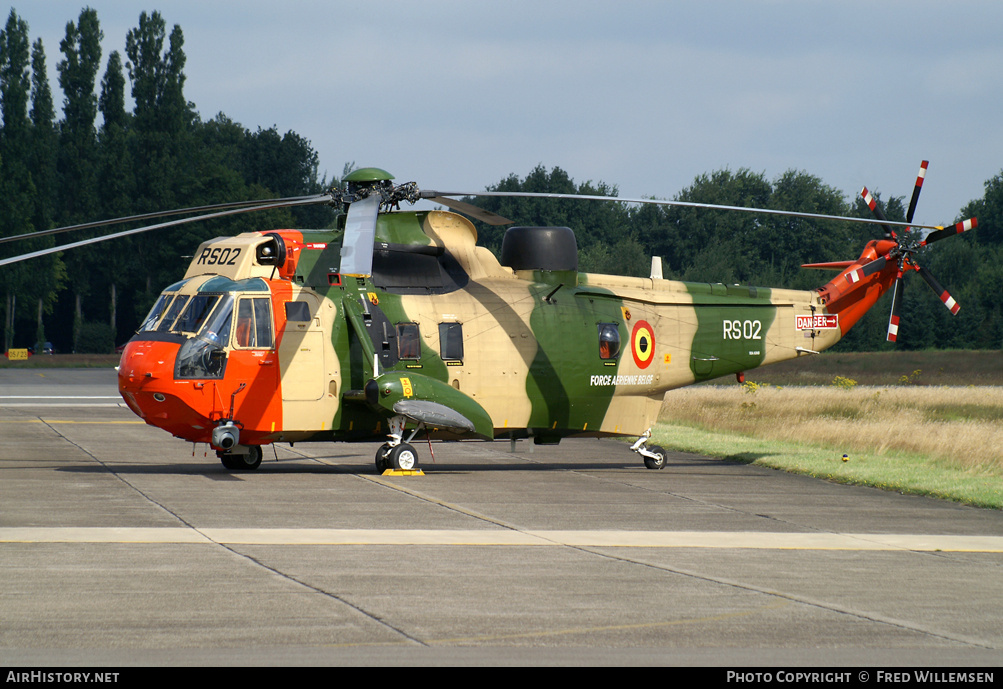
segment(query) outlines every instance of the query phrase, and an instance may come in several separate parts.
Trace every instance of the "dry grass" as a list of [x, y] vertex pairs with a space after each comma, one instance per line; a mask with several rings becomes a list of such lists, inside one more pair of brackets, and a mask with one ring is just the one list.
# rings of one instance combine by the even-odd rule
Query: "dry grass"
[[863, 452], [880, 456], [905, 453], [972, 475], [1003, 477], [1003, 387], [854, 387], [847, 389], [835, 386], [784, 388], [747, 384], [743, 386], [696, 386], [671, 392], [667, 395], [661, 418], [664, 422], [720, 432], [730, 432], [764, 439], [829, 448], [843, 453]]

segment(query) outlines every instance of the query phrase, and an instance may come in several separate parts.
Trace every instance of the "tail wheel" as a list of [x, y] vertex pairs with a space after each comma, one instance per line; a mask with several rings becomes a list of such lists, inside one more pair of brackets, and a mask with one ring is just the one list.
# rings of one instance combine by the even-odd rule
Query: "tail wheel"
[[666, 451], [660, 446], [650, 446], [645, 448], [655, 456], [653, 457], [644, 457], [644, 464], [648, 469], [657, 470], [664, 468], [666, 461]]
[[401, 443], [393, 448], [387, 456], [388, 461], [394, 470], [412, 470], [418, 468], [418, 456], [416, 451], [409, 443]]

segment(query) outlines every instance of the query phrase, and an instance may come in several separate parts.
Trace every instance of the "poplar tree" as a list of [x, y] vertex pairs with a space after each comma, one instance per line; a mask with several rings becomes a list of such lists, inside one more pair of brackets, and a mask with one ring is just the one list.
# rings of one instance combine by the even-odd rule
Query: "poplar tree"
[[[57, 64], [60, 85], [64, 93], [63, 116], [60, 132], [58, 164], [61, 196], [61, 224], [67, 225], [94, 219], [98, 209], [96, 165], [97, 159], [97, 144], [95, 124], [97, 109], [95, 86], [101, 55], [100, 43], [103, 37], [95, 10], [87, 7], [80, 12], [78, 23], [67, 22], [65, 37], [59, 45], [64, 58]], [[98, 252], [85, 246], [67, 255], [66, 261], [75, 293], [73, 341], [76, 349], [84, 322], [82, 301], [90, 292], [91, 266]], [[93, 236], [93, 231], [75, 237]]]
[[[193, 169], [197, 168], [193, 132], [197, 117], [183, 96], [185, 56], [183, 50], [184, 39], [180, 26], [174, 25], [168, 40], [165, 21], [159, 12], [142, 12], [139, 19], [139, 26], [129, 31], [126, 38], [127, 68], [135, 104], [132, 121], [134, 135], [132, 139], [135, 176], [137, 213], [176, 208], [192, 200], [184, 192], [192, 186]], [[199, 244], [206, 229], [179, 229], [170, 233], [149, 237], [137, 246], [137, 257], [143, 262], [149, 292], [152, 288], [151, 281], [164, 282], [183, 268], [181, 256]]]
[[[0, 236], [20, 235], [32, 231], [35, 191], [29, 168], [31, 128], [28, 117], [29, 85], [29, 43], [27, 23], [11, 10], [5, 27], [0, 33], [0, 104], [2, 108], [2, 122], [0, 126]], [[0, 272], [0, 287], [5, 295], [4, 345], [7, 350], [13, 345], [18, 294], [30, 280], [30, 269], [19, 263]], [[17, 253], [18, 249], [4, 248], [2, 256]]]
[[[132, 159], [128, 146], [128, 129], [130, 117], [125, 108], [125, 78], [120, 54], [114, 50], [109, 56], [105, 73], [101, 83], [101, 91], [98, 103], [103, 122], [98, 134], [99, 154], [98, 179], [100, 194], [100, 215], [105, 218], [124, 217], [134, 213], [135, 186]], [[127, 237], [115, 241], [115, 251], [106, 251], [109, 269], [107, 273], [110, 303], [109, 323], [117, 343], [119, 287], [126, 287], [129, 282], [135, 283], [135, 276], [142, 274], [141, 266], [134, 259], [134, 248], [141, 239]]]
[[[58, 144], [58, 133], [55, 121], [54, 103], [48, 81], [44, 48], [40, 38], [32, 45], [31, 82], [31, 155], [30, 166], [36, 193], [33, 225], [36, 231], [51, 228], [56, 209], [56, 175]], [[36, 259], [32, 269], [35, 278], [32, 285], [37, 296], [36, 333], [36, 352], [40, 352], [46, 340], [44, 328], [43, 315], [51, 312], [65, 277], [65, 268], [59, 255], [50, 255]], [[55, 241], [51, 236], [32, 240], [30, 248], [36, 250], [53, 246]]]

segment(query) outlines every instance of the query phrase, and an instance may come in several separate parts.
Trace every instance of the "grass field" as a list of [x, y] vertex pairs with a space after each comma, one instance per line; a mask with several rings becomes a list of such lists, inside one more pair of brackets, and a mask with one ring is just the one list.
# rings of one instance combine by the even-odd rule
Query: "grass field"
[[742, 386], [695, 386], [668, 393], [653, 442], [675, 449], [735, 459], [844, 482], [866, 484], [906, 492], [931, 495], [986, 507], [1003, 508], [1003, 388], [980, 386], [961, 387], [923, 386], [907, 383], [890, 387], [854, 385], [845, 377], [828, 386], [780, 387], [749, 382]]
[[750, 379], [775, 385], [829, 385], [837, 375], [855, 380], [862, 385], [898, 386], [905, 376], [911, 385], [952, 385], [1003, 386], [1003, 352], [997, 350], [985, 351], [930, 350], [922, 351], [858, 352], [850, 353], [826, 352], [820, 355], [806, 356], [751, 371], [746, 375]]

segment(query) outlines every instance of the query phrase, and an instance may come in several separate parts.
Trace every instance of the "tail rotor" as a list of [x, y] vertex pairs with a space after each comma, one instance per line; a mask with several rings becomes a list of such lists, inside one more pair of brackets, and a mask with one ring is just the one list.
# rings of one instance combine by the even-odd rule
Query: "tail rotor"
[[[893, 303], [888, 327], [887, 341], [897, 342], [899, 328], [903, 286], [902, 277], [910, 271], [918, 272], [954, 316], [961, 307], [930, 273], [916, 262], [915, 255], [918, 250], [932, 243], [977, 227], [977, 218], [972, 218], [951, 226], [933, 231], [921, 239], [913, 236], [912, 228], [906, 227], [899, 236], [890, 225], [884, 225], [887, 239], [893, 239], [897, 244], [888, 253], [860, 267], [849, 276], [851, 281], [859, 280], [885, 268], [889, 261], [894, 260], [898, 262], [898, 271], [894, 282]], [[928, 161], [922, 161], [907, 211], [906, 222], [911, 225], [928, 166]], [[876, 218], [883, 223], [888, 221], [873, 195], [864, 187], [860, 194]]]

